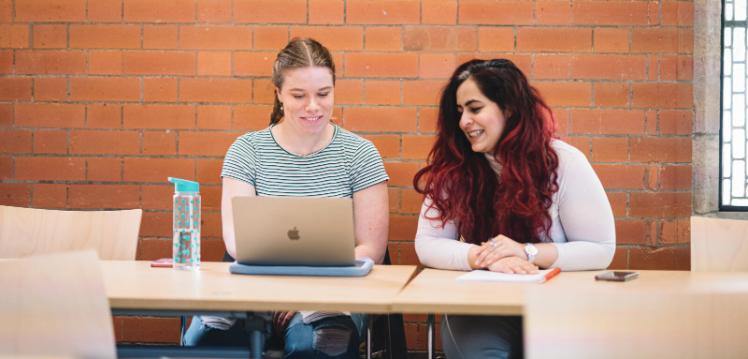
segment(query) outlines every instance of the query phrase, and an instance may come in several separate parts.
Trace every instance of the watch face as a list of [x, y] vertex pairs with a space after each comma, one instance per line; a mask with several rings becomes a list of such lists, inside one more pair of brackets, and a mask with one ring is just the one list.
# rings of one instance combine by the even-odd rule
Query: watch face
[[536, 255], [538, 252], [538, 248], [531, 244], [527, 244], [525, 248], [526, 253], [527, 253], [530, 255]]

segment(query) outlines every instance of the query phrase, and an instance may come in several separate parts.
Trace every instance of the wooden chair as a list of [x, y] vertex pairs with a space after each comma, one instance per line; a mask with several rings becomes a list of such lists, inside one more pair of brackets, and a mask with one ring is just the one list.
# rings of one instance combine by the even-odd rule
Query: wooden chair
[[744, 220], [691, 216], [691, 271], [701, 272], [708, 271], [748, 271], [748, 221]]
[[142, 209], [107, 211], [64, 211], [5, 206], [0, 206], [0, 258], [14, 258], [72, 250], [95, 249], [100, 259], [135, 260]]
[[0, 356], [43, 356], [89, 358], [115, 358], [115, 342], [110, 309], [107, 299], [100, 266], [96, 254], [91, 250], [83, 252], [73, 252], [16, 259], [0, 260], [0, 316], [4, 324], [0, 327]]

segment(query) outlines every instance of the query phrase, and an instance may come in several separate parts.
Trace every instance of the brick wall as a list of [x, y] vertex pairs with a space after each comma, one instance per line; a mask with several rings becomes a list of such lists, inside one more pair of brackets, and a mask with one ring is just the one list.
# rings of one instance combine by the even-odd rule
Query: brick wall
[[[372, 140], [382, 153], [390, 177], [391, 228], [389, 247], [395, 263], [417, 263], [412, 242], [421, 198], [410, 188], [412, 175], [421, 166], [433, 139], [438, 91], [456, 65], [470, 58], [508, 57], [518, 64], [547, 98], [559, 117], [559, 136], [587, 154], [607, 190], [614, 210], [619, 244], [614, 267], [687, 269], [691, 196], [691, 166], [693, 5], [691, 1], [481, 0], [0, 0], [0, 204], [49, 208], [89, 209], [142, 207], [144, 211], [138, 260], [170, 256], [170, 185], [165, 182], [168, 175], [200, 180], [204, 202], [204, 259], [217, 261], [222, 251], [219, 208], [221, 160], [228, 146], [239, 134], [266, 126], [273, 96], [269, 77], [275, 53], [293, 36], [313, 36], [333, 50], [338, 70], [335, 115], [339, 124]], [[119, 340], [174, 341], [175, 321], [127, 319], [115, 323]], [[407, 316], [411, 349], [425, 347], [423, 316]]]

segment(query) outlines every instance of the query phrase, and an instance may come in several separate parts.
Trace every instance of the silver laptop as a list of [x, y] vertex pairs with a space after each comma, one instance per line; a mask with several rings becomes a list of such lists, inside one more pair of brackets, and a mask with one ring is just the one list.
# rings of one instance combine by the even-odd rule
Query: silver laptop
[[269, 197], [256, 197], [236, 197], [232, 199], [237, 262], [245, 264], [258, 265], [353, 266], [355, 259], [354, 249], [355, 244], [352, 199], [348, 198]]

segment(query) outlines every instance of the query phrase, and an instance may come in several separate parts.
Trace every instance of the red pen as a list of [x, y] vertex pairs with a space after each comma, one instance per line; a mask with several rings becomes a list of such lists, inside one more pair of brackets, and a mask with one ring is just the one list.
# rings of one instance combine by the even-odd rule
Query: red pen
[[549, 272], [544, 275], [544, 281], [542, 282], [546, 282], [558, 275], [561, 271], [560, 268], [557, 267], [552, 269]]

